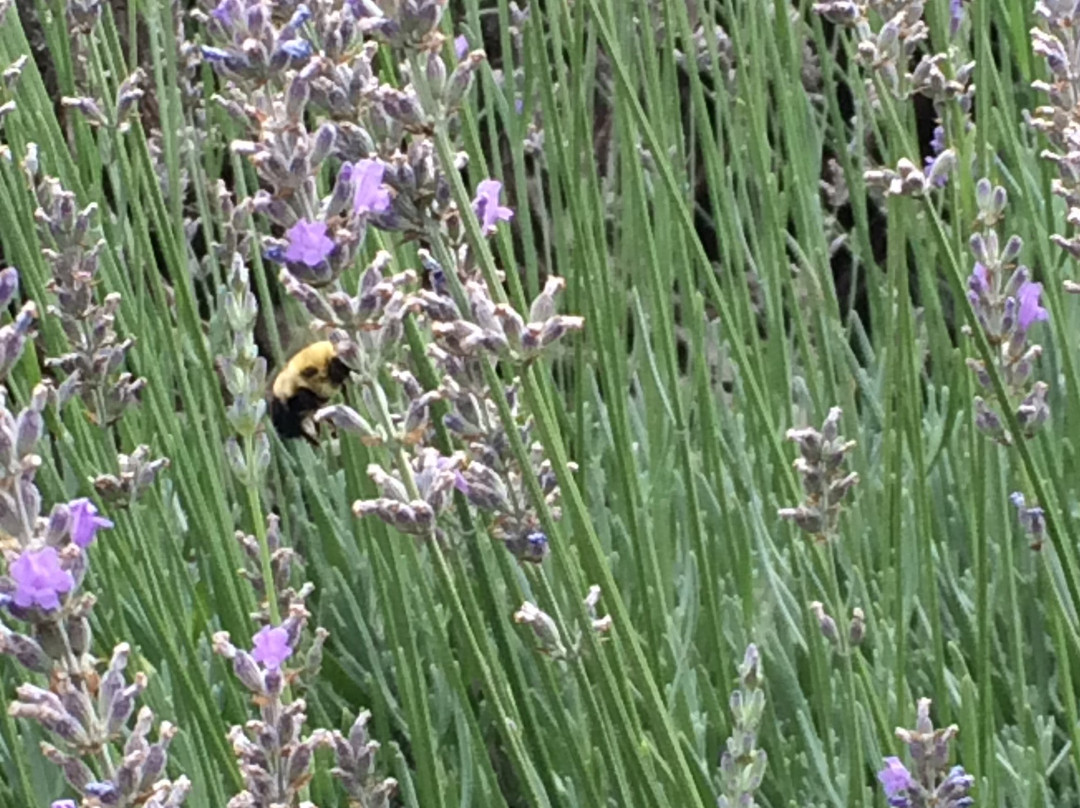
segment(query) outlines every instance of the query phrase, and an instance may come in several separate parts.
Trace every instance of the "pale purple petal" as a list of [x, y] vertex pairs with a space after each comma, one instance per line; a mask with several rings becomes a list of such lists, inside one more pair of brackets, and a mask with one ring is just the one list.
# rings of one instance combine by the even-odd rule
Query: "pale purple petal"
[[303, 264], [310, 267], [315, 267], [321, 264], [327, 258], [334, 248], [334, 241], [327, 236], [327, 225], [322, 222], [312, 222], [301, 219], [284, 234], [288, 244], [284, 254], [284, 259], [289, 262]]
[[291, 655], [292, 651], [288, 641], [288, 632], [285, 628], [266, 626], [253, 636], [253, 643], [252, 658], [268, 669], [278, 669], [285, 660]]
[[69, 592], [74, 586], [74, 579], [70, 571], [64, 570], [61, 566], [58, 551], [53, 547], [45, 547], [40, 549], [26, 551], [10, 565], [9, 574], [16, 586], [13, 596], [14, 603], [21, 608], [29, 608], [35, 605], [47, 611], [58, 608], [60, 604], [59, 595]]
[[70, 535], [72, 542], [81, 548], [86, 548], [94, 541], [98, 530], [112, 528], [114, 523], [106, 518], [100, 516], [94, 504], [88, 498], [81, 498], [69, 503], [69, 509], [72, 521], [70, 531]]
[[1039, 304], [1042, 288], [1042, 283], [1027, 281], [1020, 288], [1017, 293], [1017, 298], [1019, 306], [1018, 325], [1021, 332], [1026, 332], [1033, 323], [1047, 320], [1049, 316], [1048, 311]]
[[477, 187], [476, 195], [473, 201], [473, 207], [477, 216], [481, 221], [483, 231], [486, 236], [496, 231], [498, 221], [508, 221], [513, 217], [514, 213], [512, 209], [499, 204], [502, 185], [498, 180], [487, 179], [480, 182]]
[[885, 767], [877, 774], [887, 798], [895, 795], [912, 787], [914, 782], [909, 771], [897, 757], [887, 757], [883, 760]]
[[354, 209], [357, 214], [384, 213], [390, 207], [390, 196], [387, 188], [381, 184], [385, 170], [385, 165], [377, 160], [366, 159], [357, 162], [353, 168], [352, 177], [355, 186]]

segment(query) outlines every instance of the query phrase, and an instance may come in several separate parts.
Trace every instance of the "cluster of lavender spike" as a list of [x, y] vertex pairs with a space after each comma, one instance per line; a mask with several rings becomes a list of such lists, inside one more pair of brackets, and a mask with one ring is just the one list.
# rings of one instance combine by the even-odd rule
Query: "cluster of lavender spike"
[[[232, 150], [250, 159], [261, 181], [259, 191], [241, 204], [266, 217], [273, 231], [262, 243], [267, 257], [281, 265], [282, 286], [311, 314], [313, 332], [325, 335], [361, 384], [359, 406], [334, 405], [316, 413], [316, 420], [358, 435], [367, 445], [388, 447], [397, 461], [391, 469], [374, 464], [369, 471], [382, 496], [354, 504], [357, 515], [373, 514], [406, 533], [424, 537], [444, 535], [436, 524], [458, 490], [476, 507], [492, 514], [492, 533], [522, 560], [540, 561], [548, 542], [528, 495], [527, 477], [535, 477], [550, 506], [557, 502], [558, 490], [550, 465], [532, 439], [512, 381], [503, 390], [519, 438], [531, 454], [526, 468], [515, 460], [483, 369], [500, 361], [523, 365], [583, 321], [555, 313], [554, 298], [563, 282], [552, 277], [526, 317], [495, 301], [475, 271], [447, 174], [465, 168], [464, 154], [454, 154], [451, 165], [441, 165], [432, 131], [451, 127], [483, 55], [458, 38], [451, 63], [439, 25], [445, 4], [431, 0], [405, 4], [390, 16], [370, 2], [343, 3], [327, 0], [288, 6], [279, 20], [262, 0], [225, 0], [201, 15], [211, 41], [201, 51], [225, 81], [217, 102], [245, 127], [249, 139], [233, 142]], [[415, 271], [391, 272], [389, 254], [379, 253], [363, 272], [355, 289], [345, 290], [340, 275], [355, 262], [370, 227], [424, 241], [442, 240], [456, 266], [443, 268], [425, 251], [421, 252], [432, 289], [417, 290]], [[429, 357], [419, 360], [442, 377], [439, 386], [425, 390], [401, 349], [409, 315], [430, 326]], [[500, 202], [501, 183], [487, 178], [478, 183], [472, 208], [486, 237], [514, 213]], [[399, 66], [406, 83], [400, 88], [378, 80], [371, 64], [382, 46], [404, 56]], [[450, 410], [443, 424], [467, 449], [444, 455], [436, 449], [432, 409], [439, 402]], [[319, 196], [320, 177], [329, 181], [329, 193]]]
[[[377, 780], [372, 759], [378, 744], [367, 740], [360, 716], [347, 741], [339, 733], [317, 728], [303, 736], [307, 720], [305, 700], [291, 697], [291, 689], [303, 686], [318, 674], [328, 633], [322, 626], [308, 632], [310, 614], [304, 604], [315, 588], [309, 581], [292, 588], [293, 574], [302, 559], [284, 540], [277, 515], [270, 515], [256, 537], [239, 530], [236, 535], [248, 565], [240, 573], [256, 593], [260, 608], [253, 618], [261, 627], [252, 638], [252, 652], [236, 648], [226, 631], [214, 636], [214, 651], [231, 661], [239, 682], [250, 691], [259, 717], [230, 729], [229, 737], [246, 787], [229, 801], [228, 808], [267, 808], [299, 805], [311, 775], [317, 748], [333, 747], [336, 763], [333, 771], [354, 799], [371, 808], [386, 807], [398, 788], [394, 779]], [[259, 306], [250, 288], [248, 269], [240, 253], [234, 253], [228, 283], [220, 296], [229, 334], [219, 366], [231, 399], [226, 415], [236, 434], [225, 447], [234, 474], [252, 493], [256, 491], [270, 461], [270, 445], [265, 430], [266, 404], [262, 394], [266, 380], [266, 360], [258, 355], [253, 336]], [[284, 663], [299, 654], [303, 644], [302, 665], [289, 670]], [[226, 235], [228, 243], [240, 243], [235, 234]]]
[[[976, 427], [1006, 446], [1017, 437], [1030, 438], [1049, 417], [1049, 407], [1046, 398], [1049, 387], [1044, 381], [1032, 381], [1034, 366], [1043, 348], [1029, 341], [1029, 331], [1036, 323], [1048, 319], [1048, 312], [1040, 304], [1042, 284], [1032, 281], [1029, 268], [1015, 263], [1024, 245], [1019, 236], [1013, 235], [1002, 244], [997, 228], [1007, 205], [1007, 192], [982, 178], [975, 187], [979, 230], [971, 237], [970, 246], [976, 262], [968, 281], [968, 297], [982, 331], [991, 347], [994, 369], [1000, 375], [1009, 396], [1015, 402], [1015, 414], [1022, 436], [1011, 435], [999, 413], [979, 395], [974, 399]], [[982, 360], [969, 357], [968, 362], [981, 386], [987, 390], [993, 389], [988, 369]]]
[[[130, 340], [121, 340], [114, 328], [121, 297], [114, 293], [99, 302], [93, 289], [101, 244], [92, 234], [93, 206], [80, 210], [76, 198], [55, 179], [39, 176], [37, 147], [30, 143], [22, 166], [39, 207], [35, 213], [43, 257], [51, 272], [49, 314], [54, 316], [67, 343], [61, 357], [46, 359], [46, 367], [67, 374], [59, 386], [51, 379], [38, 385], [21, 411], [9, 409], [6, 389], [0, 388], [0, 548], [6, 573], [0, 577], [0, 651], [48, 684], [44, 686], [28, 681], [16, 688], [17, 699], [8, 708], [12, 717], [38, 723], [49, 739], [41, 744], [42, 756], [60, 769], [66, 782], [87, 804], [165, 808], [182, 804], [191, 785], [185, 777], [165, 778], [169, 744], [177, 728], [162, 721], [153, 740], [154, 715], [146, 706], [135, 714], [137, 699], [148, 683], [145, 674], [125, 675], [131, 649], [125, 642], [117, 645], [103, 674], [94, 651], [89, 617], [97, 598], [84, 588], [92, 546], [99, 532], [113, 526], [87, 497], [55, 503], [47, 514], [34, 477], [42, 463], [37, 446], [46, 439], [44, 412], [48, 406], [63, 407], [78, 392], [84, 403], [86, 416], [101, 429], [108, 429], [136, 402], [143, 383], [124, 370]], [[149, 447], [139, 446], [130, 454], [118, 454], [118, 474], [101, 474], [92, 480], [95, 489], [128, 506], [151, 486], [168, 461], [151, 459]], [[31, 300], [0, 333], [0, 376], [6, 377], [35, 331], [36, 306]], [[5, 309], [19, 294], [19, 274], [12, 268], [0, 271], [0, 309]], [[55, 804], [75, 806], [73, 799]]]
[[[416, 273], [386, 274], [389, 257], [381, 254], [363, 273], [356, 295], [338, 291], [327, 294], [288, 277], [285, 286], [316, 318], [315, 329], [328, 329], [340, 359], [354, 371], [361, 384], [361, 409], [339, 403], [322, 409], [315, 417], [359, 436], [366, 443], [409, 452], [405, 462], [389, 470], [375, 463], [368, 469], [382, 496], [354, 504], [356, 515], [375, 515], [401, 531], [421, 537], [442, 536], [436, 521], [450, 506], [455, 489], [474, 506], [492, 515], [492, 534], [520, 560], [539, 562], [547, 553], [547, 537], [531, 504], [525, 474], [535, 477], [549, 505], [555, 507], [559, 496], [555, 476], [538, 443], [531, 441], [531, 425], [520, 404], [515, 383], [504, 385], [503, 393], [522, 444], [529, 448], [529, 465], [524, 468], [516, 460], [483, 366], [503, 360], [516, 364], [530, 361], [568, 332], [583, 327], [582, 318], [556, 314], [554, 297], [562, 287], [562, 279], [552, 278], [534, 302], [527, 320], [506, 304], [495, 304], [482, 283], [466, 283], [466, 302], [460, 309], [441, 281], [433, 280], [433, 288], [408, 292]], [[426, 391], [411, 371], [397, 364], [405, 359], [400, 345], [404, 317], [412, 312], [428, 323], [432, 337], [426, 355], [441, 379], [439, 387]], [[444, 455], [432, 445], [436, 435], [430, 414], [437, 401], [447, 408], [442, 424], [467, 450]], [[378, 377], [381, 368], [387, 368], [400, 394], [401, 413], [395, 413]], [[431, 275], [444, 272], [430, 256], [424, 258]]]
[[[443, 56], [443, 38], [437, 29], [445, 4], [432, 0], [402, 5], [397, 15], [385, 15], [374, 3], [325, 0], [292, 6], [288, 19], [276, 20], [265, 0], [223, 0], [207, 14], [201, 14], [212, 43], [201, 51], [226, 82], [222, 94], [214, 99], [247, 130], [250, 139], [233, 142], [232, 149], [252, 161], [261, 185], [251, 202], [255, 210], [264, 215], [276, 232], [263, 240], [266, 254], [302, 282], [325, 287], [354, 262], [369, 226], [423, 238], [432, 228], [455, 219], [449, 184], [429, 134], [434, 124], [450, 119], [461, 104], [484, 53], [469, 53], [448, 66]], [[371, 65], [381, 43], [406, 50], [411, 58], [400, 67], [411, 80], [402, 90], [378, 80]], [[333, 178], [329, 195], [318, 195], [320, 173]], [[457, 168], [465, 166], [464, 156], [458, 156]]]
[[[868, 186], [879, 189], [887, 195], [920, 196], [945, 185], [956, 162], [956, 150], [947, 147], [947, 129], [954, 140], [971, 127], [970, 116], [973, 99], [972, 80], [974, 61], [962, 61], [958, 46], [952, 44], [947, 52], [928, 53], [926, 47], [930, 32], [924, 18], [925, 0], [826, 0], [813, 4], [813, 10], [831, 22], [849, 29], [855, 38], [859, 63], [875, 76], [893, 98], [906, 99], [917, 93], [933, 101], [937, 119], [931, 146], [932, 153], [921, 166], [907, 157], [899, 159], [895, 166], [869, 170], [864, 175]], [[955, 38], [963, 22], [964, 12], [960, 0], [950, 2], [950, 40]], [[958, 118], [946, 127], [947, 113], [954, 103], [959, 111]], [[880, 106], [874, 83], [867, 80], [867, 95]], [[908, 71], [908, 64], [921, 53], [919, 61]], [[876, 30], [870, 21], [875, 19], [882, 21]]]
[[[1076, 4], [1046, 0], [1035, 4], [1033, 14], [1039, 24], [1030, 31], [1033, 52], [1043, 58], [1049, 73], [1049, 80], [1036, 80], [1031, 87], [1046, 95], [1047, 104], [1037, 107], [1030, 119], [1031, 126], [1046, 136], [1053, 148], [1042, 151], [1042, 156], [1055, 165], [1058, 175], [1051, 184], [1051, 192], [1065, 201], [1068, 210], [1066, 221], [1074, 231], [1072, 235], [1054, 234], [1051, 240], [1075, 258], [1080, 258], [1080, 239], [1074, 232], [1080, 221], [1080, 152], [1076, 149], [1080, 139], [1080, 115], [1077, 110], [1080, 98], [1080, 8]], [[1066, 288], [1070, 291], [1080, 291], [1080, 287], [1069, 281]]]
[[[89, 566], [89, 549], [100, 531], [113, 526], [86, 497], [54, 504], [46, 517], [35, 476], [43, 460], [35, 451], [45, 436], [44, 408], [61, 403], [61, 394], [50, 381], [37, 386], [27, 406], [16, 412], [9, 409], [4, 388], [0, 388], [0, 548], [7, 574], [0, 576], [0, 651], [49, 684], [45, 687], [28, 681], [18, 687], [9, 711], [14, 718], [38, 723], [50, 739], [40, 745], [43, 756], [60, 769], [67, 784], [85, 800], [84, 804], [168, 808], [182, 804], [191, 785], [186, 778], [165, 779], [167, 751], [177, 728], [163, 721], [153, 741], [154, 715], [147, 707], [140, 708], [133, 726], [128, 725], [147, 682], [145, 674], [125, 675], [131, 648], [124, 642], [116, 646], [104, 674], [97, 667], [89, 616], [97, 598], [90, 592], [81, 592]], [[102, 319], [97, 342], [103, 351], [114, 350], [110, 314], [103, 314], [90, 295], [80, 298], [72, 294], [84, 280], [65, 285], [71, 265], [64, 255], [47, 247], [46, 257], [53, 266], [61, 320], [67, 334], [72, 323], [85, 321], [87, 312]], [[8, 371], [31, 335], [33, 304], [28, 302], [14, 322], [0, 329], [0, 352]], [[149, 461], [145, 449], [126, 465], [130, 477], [115, 478], [130, 502], [151, 484], [165, 461]], [[4, 307], [18, 292], [18, 275], [11, 268], [1, 273]], [[131, 402], [120, 396], [113, 400], [112, 423]], [[53, 184], [63, 209], [74, 210], [74, 199]], [[70, 349], [75, 356], [87, 349], [88, 341], [72, 339]], [[111, 751], [118, 746], [123, 754], [117, 761]], [[54, 804], [75, 806], [73, 799]]]

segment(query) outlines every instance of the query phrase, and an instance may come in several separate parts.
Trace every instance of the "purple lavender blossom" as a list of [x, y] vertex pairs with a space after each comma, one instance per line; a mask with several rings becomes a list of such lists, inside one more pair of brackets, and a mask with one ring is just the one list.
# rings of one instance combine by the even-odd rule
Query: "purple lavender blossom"
[[94, 541], [98, 530], [111, 528], [114, 526], [112, 521], [100, 516], [94, 504], [88, 498], [81, 498], [69, 503], [70, 514], [72, 519], [70, 533], [72, 542], [81, 548], [86, 548]]
[[459, 61], [467, 55], [469, 51], [469, 44], [467, 39], [464, 35], [460, 35], [454, 39], [454, 45], [456, 57]]
[[228, 27], [234, 25], [235, 19], [235, 14], [237, 10], [235, 0], [222, 0], [211, 10], [210, 15], [221, 23], [223, 26]]
[[968, 286], [971, 291], [977, 295], [980, 296], [986, 292], [988, 288], [988, 278], [986, 266], [980, 262], [976, 262], [968, 279]]
[[0, 271], [0, 309], [6, 309], [17, 293], [19, 288], [19, 275], [17, 269], [10, 267]]
[[356, 185], [354, 201], [354, 209], [357, 214], [382, 213], [386, 211], [390, 205], [389, 191], [382, 185], [382, 181], [386, 166], [377, 160], [365, 159], [357, 162], [352, 171], [352, 178]]
[[472, 204], [477, 217], [481, 220], [484, 234], [489, 235], [495, 232], [499, 221], [509, 221], [515, 213], [511, 208], [499, 205], [499, 197], [501, 193], [502, 183], [493, 179], [485, 179], [478, 184], [476, 194]]
[[950, 0], [950, 18], [949, 35], [951, 39], [956, 36], [963, 21], [965, 16], [963, 5], [963, 0]]
[[933, 155], [936, 156], [942, 153], [946, 147], [945, 130], [943, 126], [939, 124], [934, 128], [931, 140], [929, 144]]
[[322, 222], [312, 222], [302, 218], [284, 234], [288, 242], [288, 246], [284, 253], [284, 259], [289, 262], [302, 264], [314, 268], [324, 262], [335, 246], [333, 240], [327, 236], [327, 225]]
[[1019, 289], [1017, 293], [1017, 300], [1019, 305], [1018, 326], [1021, 333], [1025, 333], [1032, 324], [1036, 322], [1047, 320], [1049, 316], [1047, 310], [1040, 305], [1039, 300], [1043, 288], [1041, 283], [1026, 281]]
[[50, 808], [77, 808], [77, 805], [75, 801], [71, 799], [63, 799], [52, 802]]
[[74, 579], [71, 573], [61, 567], [59, 555], [55, 547], [45, 547], [40, 549], [26, 551], [10, 565], [9, 573], [16, 586], [13, 596], [13, 603], [20, 608], [29, 608], [37, 606], [46, 611], [57, 609], [60, 605], [59, 595], [69, 592], [74, 586]]
[[264, 626], [253, 638], [253, 648], [251, 656], [257, 662], [262, 663], [267, 669], [277, 670], [281, 665], [292, 653], [292, 649], [289, 644], [289, 633], [284, 627], [278, 627]]
[[882, 785], [886, 797], [892, 805], [893, 799], [899, 796], [904, 792], [913, 787], [914, 783], [913, 779], [907, 768], [897, 756], [883, 758], [885, 766], [878, 774], [878, 778]]

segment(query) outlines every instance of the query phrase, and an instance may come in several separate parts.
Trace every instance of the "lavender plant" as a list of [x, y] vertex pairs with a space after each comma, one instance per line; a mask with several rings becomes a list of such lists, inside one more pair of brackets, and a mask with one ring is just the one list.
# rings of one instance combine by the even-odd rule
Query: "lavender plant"
[[804, 502], [793, 508], [782, 508], [777, 511], [780, 518], [792, 521], [804, 531], [814, 536], [815, 541], [823, 543], [836, 532], [842, 505], [849, 492], [860, 479], [856, 472], [844, 473], [843, 464], [845, 457], [855, 445], [854, 441], [845, 440], [839, 433], [839, 421], [843, 411], [834, 406], [829, 412], [820, 431], [811, 427], [788, 430], [787, 438], [798, 445], [800, 454], [794, 464], [801, 478], [805, 494]]
[[[339, 734], [318, 728], [303, 736], [307, 717], [305, 700], [292, 697], [291, 689], [310, 685], [318, 674], [328, 631], [317, 626], [309, 638], [307, 628], [310, 616], [305, 603], [315, 589], [309, 581], [291, 589], [291, 578], [302, 562], [298, 554], [284, 542], [278, 517], [271, 514], [264, 525], [257, 523], [254, 537], [241, 531], [235, 533], [249, 566], [240, 573], [251, 585], [261, 605], [254, 617], [261, 626], [252, 639], [252, 652], [237, 649], [226, 631], [214, 636], [214, 650], [232, 663], [237, 679], [251, 694], [260, 716], [242, 726], [233, 726], [228, 734], [246, 787], [229, 801], [230, 808], [271, 808], [275, 806], [311, 806], [306, 794], [317, 748], [334, 747], [336, 763], [335, 772], [353, 799], [363, 806], [387, 806], [396, 789], [396, 780], [374, 780], [372, 758], [377, 745], [368, 742], [361, 723], [346, 742]], [[219, 365], [232, 401], [225, 416], [238, 435], [225, 446], [233, 471], [246, 488], [253, 511], [259, 510], [261, 483], [270, 462], [270, 445], [265, 430], [266, 403], [262, 395], [266, 385], [266, 361], [257, 352], [253, 334], [259, 306], [249, 287], [248, 270], [240, 254], [234, 252], [228, 287], [222, 293], [222, 309], [231, 338]], [[303, 665], [291, 671], [283, 665], [299, 651], [304, 644]]]
[[[186, 778], [164, 779], [168, 747], [177, 729], [167, 721], [160, 724], [155, 742], [150, 738], [155, 718], [147, 706], [140, 709], [133, 727], [127, 726], [147, 682], [146, 674], [138, 673], [129, 680], [125, 673], [131, 650], [127, 643], [118, 644], [103, 675], [94, 654], [90, 615], [97, 597], [81, 590], [86, 578], [90, 548], [100, 531], [113, 526], [86, 497], [54, 504], [47, 517], [42, 515], [44, 501], [34, 479], [43, 459], [35, 452], [44, 435], [44, 409], [58, 398], [56, 389], [46, 382], [36, 387], [28, 405], [15, 413], [8, 407], [4, 388], [0, 402], [0, 444], [4, 447], [0, 461], [0, 529], [5, 537], [0, 547], [7, 573], [0, 577], [0, 652], [11, 657], [30, 673], [48, 681], [47, 688], [28, 680], [16, 688], [17, 699], [8, 708], [12, 717], [37, 723], [51, 740], [40, 745], [43, 756], [60, 769], [67, 784], [81, 796], [84, 805], [147, 806], [163, 808], [182, 804], [191, 785]], [[16, 323], [0, 329], [2, 354], [14, 361], [30, 333], [28, 325]], [[18, 279], [8, 269], [2, 275], [12, 295]]]

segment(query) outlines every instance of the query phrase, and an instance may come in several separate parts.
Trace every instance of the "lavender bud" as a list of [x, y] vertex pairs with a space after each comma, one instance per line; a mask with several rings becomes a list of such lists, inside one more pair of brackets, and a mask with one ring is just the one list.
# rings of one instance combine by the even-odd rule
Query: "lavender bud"
[[248, 652], [237, 649], [233, 658], [233, 668], [235, 674], [242, 684], [254, 693], [263, 693], [267, 689], [261, 669]]
[[849, 627], [849, 641], [852, 646], [857, 646], [861, 644], [865, 636], [866, 631], [865, 618], [864, 612], [861, 608], [855, 607], [852, 612], [852, 618]]
[[835, 621], [825, 612], [823, 603], [815, 601], [810, 604], [810, 609], [818, 620], [819, 628], [823, 636], [832, 644], [836, 644], [839, 636]]
[[14, 268], [10, 267], [0, 271], [0, 309], [6, 309], [17, 294], [19, 290], [19, 272]]
[[13, 657], [21, 665], [31, 671], [44, 674], [50, 673], [53, 667], [52, 661], [42, 648], [38, 642], [31, 637], [13, 632], [5, 626], [0, 625], [0, 653]]
[[383, 441], [379, 432], [352, 408], [346, 405], [340, 404], [322, 408], [315, 413], [314, 420], [317, 424], [327, 420], [337, 428], [350, 432], [358, 434], [365, 445], [377, 445]]
[[146, 675], [139, 672], [136, 676], [133, 684], [123, 689], [116, 697], [110, 706], [106, 722], [106, 732], [109, 737], [113, 736], [124, 726], [134, 710], [135, 700], [146, 687]]
[[78, 792], [83, 792], [87, 786], [94, 778], [93, 772], [81, 761], [77, 758], [64, 753], [48, 743], [42, 742], [39, 748], [45, 758], [61, 769], [68, 784]]

